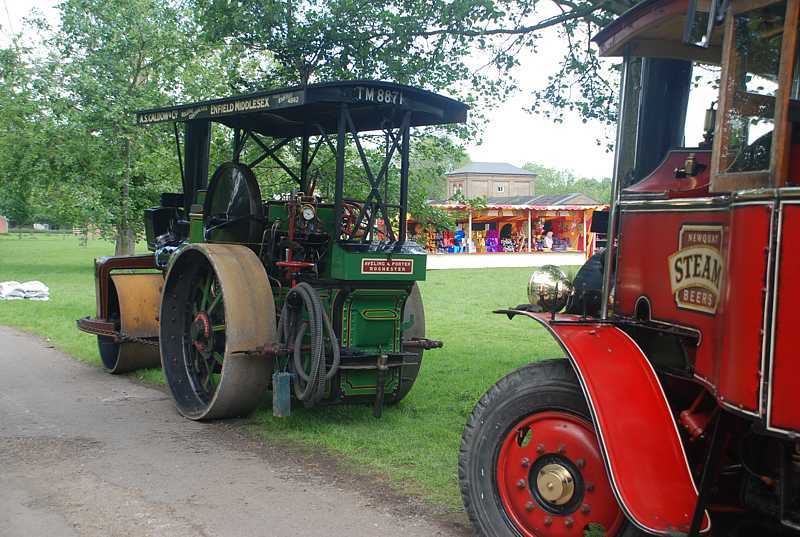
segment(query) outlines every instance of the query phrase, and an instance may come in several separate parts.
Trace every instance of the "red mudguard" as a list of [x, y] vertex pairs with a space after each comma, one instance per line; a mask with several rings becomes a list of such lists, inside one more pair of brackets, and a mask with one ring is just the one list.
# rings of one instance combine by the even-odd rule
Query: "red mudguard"
[[[653, 534], [671, 535], [688, 531], [698, 496], [678, 430], [659, 380], [644, 353], [626, 333], [613, 325], [594, 323], [567, 323], [551, 322], [549, 315], [518, 312], [532, 317], [546, 327], [560, 343], [570, 359], [579, 379], [590, 408], [612, 486], [620, 506], [631, 521], [642, 529]], [[710, 519], [706, 511], [701, 532], [710, 530]], [[557, 320], [578, 320], [571, 316], [558, 316]]]

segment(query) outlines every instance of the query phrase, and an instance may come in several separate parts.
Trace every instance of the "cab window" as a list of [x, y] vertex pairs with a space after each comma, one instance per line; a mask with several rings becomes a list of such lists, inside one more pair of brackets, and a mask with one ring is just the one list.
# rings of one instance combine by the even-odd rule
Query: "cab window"
[[[787, 73], [781, 73], [781, 56], [784, 49], [784, 29], [786, 22], [786, 2], [776, 2], [751, 9], [741, 8], [739, 3], [734, 2], [726, 20], [725, 42], [723, 46], [722, 75], [714, 152], [712, 189], [719, 191], [780, 185], [780, 181], [769, 179], [786, 172], [773, 169], [774, 158], [780, 160], [786, 152], [788, 131], [785, 127], [788, 120], [788, 95], [782, 95], [780, 80]], [[791, 69], [791, 62], [784, 62], [784, 69]], [[789, 39], [796, 40], [795, 31]]]

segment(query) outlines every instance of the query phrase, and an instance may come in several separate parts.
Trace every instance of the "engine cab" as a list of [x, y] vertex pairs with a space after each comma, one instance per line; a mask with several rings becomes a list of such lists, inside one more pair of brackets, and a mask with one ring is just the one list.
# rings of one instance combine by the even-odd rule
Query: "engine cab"
[[[656, 14], [648, 2], [630, 12], [628, 25], [613, 24], [596, 37], [604, 55], [624, 55], [625, 75], [617, 161], [618, 189], [614, 222], [616, 237], [608, 286], [613, 295], [602, 315], [637, 325], [633, 330], [670, 328], [684, 335], [685, 363], [670, 362], [707, 386], [721, 404], [736, 412], [761, 419], [767, 431], [800, 431], [800, 408], [774, 408], [772, 403], [796, 391], [795, 374], [774, 375], [787, 368], [795, 336], [786, 328], [796, 315], [789, 304], [798, 291], [792, 285], [791, 271], [800, 266], [791, 245], [800, 229], [795, 213], [800, 199], [800, 149], [793, 140], [798, 119], [797, 4], [790, 2], [732, 3], [723, 13], [718, 6], [696, 7], [687, 13], [684, 2], [661, 2]], [[660, 121], [658, 112], [692, 121], [685, 113], [691, 96], [704, 79], [719, 88], [714, 102], [710, 102], [704, 118], [705, 133], [696, 147], [683, 147], [681, 121]], [[668, 103], [662, 110], [649, 111], [656, 99]], [[654, 48], [660, 57], [633, 57]], [[662, 161], [649, 170], [660, 152]], [[642, 83], [631, 88], [637, 75]], [[707, 30], [699, 38], [696, 28]], [[626, 119], [633, 112], [638, 121]]]
[[[477, 404], [462, 436], [460, 475], [465, 505], [475, 526], [485, 535], [579, 536], [593, 524], [601, 526], [604, 535], [782, 535], [800, 533], [800, 371], [794, 357], [800, 345], [798, 312], [800, 254], [794, 245], [800, 238], [800, 67], [798, 59], [799, 0], [644, 0], [601, 31], [595, 38], [602, 56], [622, 58], [622, 67], [613, 190], [606, 251], [586, 264], [572, 283], [555, 267], [533, 272], [528, 291], [530, 303], [497, 312], [531, 318], [546, 328], [562, 348], [567, 359], [532, 363], [502, 378]], [[598, 493], [598, 477], [589, 470], [602, 462], [610, 494]], [[588, 438], [597, 442], [597, 455], [587, 459], [579, 448]], [[550, 485], [562, 493], [551, 500]], [[574, 507], [575, 496], [588, 507]]]
[[[694, 383], [703, 386], [693, 404], [676, 414], [683, 431], [695, 445], [718, 415], [729, 416], [730, 434], [743, 434], [739, 455], [749, 469], [736, 486], [747, 507], [779, 519], [785, 527], [799, 527], [800, 515], [792, 458], [798, 451], [795, 437], [800, 430], [800, 382], [793, 354], [800, 341], [794, 326], [799, 317], [794, 306], [800, 291], [793, 274], [800, 266], [800, 258], [793, 246], [800, 234], [800, 130], [800, 73], [797, 43], [799, 2], [701, 2], [689, 1], [643, 2], [600, 33], [596, 39], [604, 56], [623, 56], [624, 70], [615, 172], [616, 182], [611, 219], [613, 241], [606, 259], [604, 303], [599, 316], [622, 327], [643, 350], [661, 378], [672, 408], [684, 406]], [[705, 451], [706, 465], [713, 461], [712, 453]]]

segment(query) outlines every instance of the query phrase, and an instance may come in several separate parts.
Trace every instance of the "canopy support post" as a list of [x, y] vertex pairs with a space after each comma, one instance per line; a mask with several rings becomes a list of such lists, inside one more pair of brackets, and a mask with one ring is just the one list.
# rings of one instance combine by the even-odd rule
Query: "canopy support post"
[[582, 214], [583, 215], [582, 222], [582, 232], [583, 250], [585, 259], [589, 258], [588, 257], [588, 246], [589, 240], [587, 232], [587, 211], [583, 209]]
[[411, 113], [407, 112], [403, 120], [401, 127], [401, 155], [399, 215], [400, 225], [398, 241], [402, 245], [406, 240], [407, 227], [406, 222], [407, 215], [408, 193], [409, 157], [410, 137], [410, 117]]
[[336, 236], [337, 241], [341, 236], [341, 229], [343, 213], [342, 209], [345, 161], [345, 143], [347, 122], [346, 124], [347, 104], [341, 103], [339, 109], [336, 154], [335, 195], [334, 193], [335, 200], [336, 220], [335, 222]]
[[528, 208], [527, 215], [527, 244], [528, 254], [532, 253], [532, 210]]
[[300, 190], [306, 195], [310, 194], [307, 192], [308, 186], [308, 168], [310, 164], [309, 159], [309, 136], [307, 126], [307, 124], [302, 138], [301, 145]]
[[240, 154], [241, 150], [240, 147], [242, 136], [241, 129], [238, 128], [234, 129], [233, 150], [233, 161], [238, 164], [240, 159]]
[[472, 212], [472, 208], [470, 207], [468, 211], [468, 227], [467, 242], [467, 246], [469, 246], [472, 242], [472, 218], [473, 214]]
[[185, 174], [184, 169], [180, 141], [180, 137], [177, 122], [173, 122], [174, 132], [175, 141], [181, 179], [182, 185], [186, 184]]

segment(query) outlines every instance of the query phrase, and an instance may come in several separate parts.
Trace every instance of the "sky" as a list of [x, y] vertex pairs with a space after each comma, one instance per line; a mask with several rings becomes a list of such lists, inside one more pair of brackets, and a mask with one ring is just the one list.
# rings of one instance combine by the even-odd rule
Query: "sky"
[[[595, 140], [613, 136], [613, 129], [598, 123], [582, 123], [576, 114], [566, 116], [564, 123], [556, 124], [546, 118], [525, 112], [530, 97], [524, 89], [496, 108], [489, 112], [481, 143], [467, 145], [468, 153], [472, 161], [505, 162], [520, 166], [531, 161], [552, 168], [571, 170], [579, 176], [594, 177], [611, 177], [613, 165], [613, 155], [597, 145]], [[536, 54], [527, 54], [520, 59], [521, 65], [516, 74], [519, 87], [530, 89], [543, 87], [549, 74], [553, 73], [561, 56], [562, 45], [553, 31], [542, 36]], [[54, 7], [58, 0], [0, 0], [0, 43], [7, 43], [9, 30], [14, 31], [20, 28], [22, 19], [33, 7], [43, 12], [54, 26], [58, 21], [58, 14]]]

